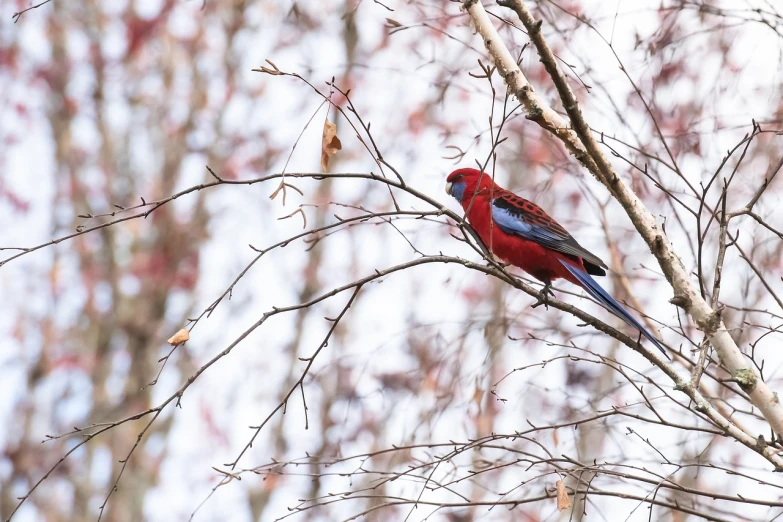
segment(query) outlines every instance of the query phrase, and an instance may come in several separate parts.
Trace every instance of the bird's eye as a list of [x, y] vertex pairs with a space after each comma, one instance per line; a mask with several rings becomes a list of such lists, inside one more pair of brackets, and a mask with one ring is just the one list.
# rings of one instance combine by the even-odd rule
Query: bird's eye
[[462, 176], [464, 175], [461, 174], [457, 175], [454, 179], [455, 182], [459, 181], [464, 177]]

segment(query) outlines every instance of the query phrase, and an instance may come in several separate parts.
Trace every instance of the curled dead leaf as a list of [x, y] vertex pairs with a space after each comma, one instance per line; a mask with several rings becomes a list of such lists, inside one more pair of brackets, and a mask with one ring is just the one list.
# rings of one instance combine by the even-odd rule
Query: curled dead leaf
[[181, 329], [175, 334], [170, 338], [166, 341], [171, 345], [177, 345], [185, 342], [189, 340], [189, 332], [185, 329]]
[[556, 482], [557, 496], [557, 507], [558, 511], [562, 511], [571, 507], [571, 503], [564, 483], [561, 479]]
[[342, 149], [342, 145], [336, 133], [336, 125], [327, 119], [324, 124], [322, 138], [321, 163], [321, 170], [326, 171], [327, 170], [330, 157], [334, 155], [338, 151]]

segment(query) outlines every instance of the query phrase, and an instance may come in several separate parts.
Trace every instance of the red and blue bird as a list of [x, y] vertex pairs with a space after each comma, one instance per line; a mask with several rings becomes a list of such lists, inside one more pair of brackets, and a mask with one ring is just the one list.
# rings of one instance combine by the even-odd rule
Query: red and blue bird
[[663, 345], [596, 282], [592, 276], [605, 276], [607, 267], [603, 261], [580, 245], [565, 229], [537, 205], [495, 184], [489, 175], [471, 167], [454, 170], [447, 178], [446, 192], [458, 200], [465, 211], [469, 223], [492, 253], [504, 262], [518, 267], [545, 284], [541, 295], [545, 298], [550, 292], [552, 281], [561, 278], [581, 287], [600, 304], [648, 339], [666, 355]]

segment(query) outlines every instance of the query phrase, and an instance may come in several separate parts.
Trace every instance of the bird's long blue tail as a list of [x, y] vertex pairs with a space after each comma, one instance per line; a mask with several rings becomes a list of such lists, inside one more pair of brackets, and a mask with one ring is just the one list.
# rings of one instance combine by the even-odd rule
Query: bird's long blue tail
[[561, 260], [560, 261], [579, 282], [584, 289], [596, 300], [609, 311], [637, 330], [650, 341], [668, 358], [664, 348], [658, 340], [651, 334], [627, 311], [613, 298], [586, 272], [576, 267]]

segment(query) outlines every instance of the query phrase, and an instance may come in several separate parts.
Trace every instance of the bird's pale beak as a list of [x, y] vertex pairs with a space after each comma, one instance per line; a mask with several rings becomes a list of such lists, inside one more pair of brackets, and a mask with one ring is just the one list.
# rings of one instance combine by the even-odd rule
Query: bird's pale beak
[[447, 182], [445, 188], [446, 193], [451, 196], [452, 184], [451, 182]]

